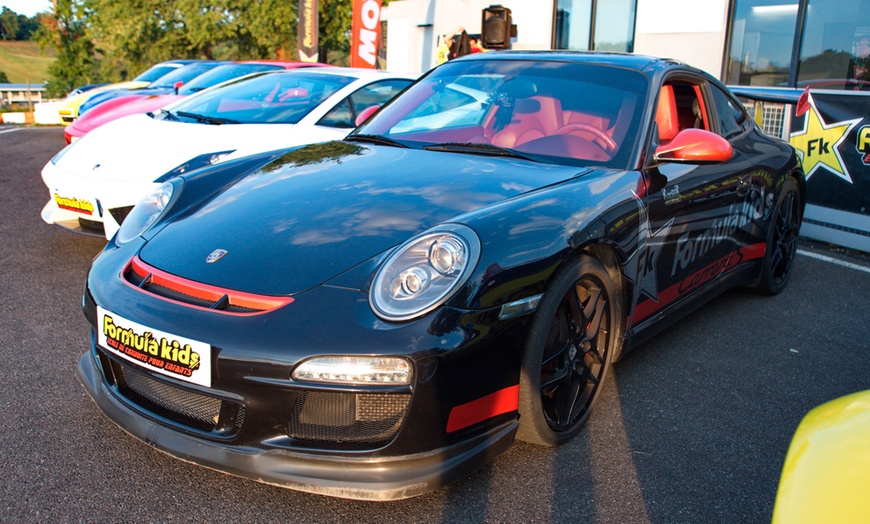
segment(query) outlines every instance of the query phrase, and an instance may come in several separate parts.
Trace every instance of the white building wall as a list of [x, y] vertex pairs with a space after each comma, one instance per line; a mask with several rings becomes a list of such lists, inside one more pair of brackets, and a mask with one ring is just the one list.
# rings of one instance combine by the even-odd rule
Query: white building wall
[[[720, 77], [723, 61], [729, 0], [638, 0], [636, 18], [635, 53], [678, 59], [704, 70], [716, 77]], [[392, 71], [424, 72], [435, 66], [435, 56], [439, 34], [450, 34], [462, 26], [470, 33], [480, 33], [482, 9], [499, 2], [495, 0], [393, 0], [382, 10], [382, 20], [387, 21], [387, 67]], [[500, 4], [511, 9], [513, 22], [519, 27], [513, 43], [513, 49], [551, 49], [554, 1], [504, 0]]]
[[723, 62], [727, 22], [728, 0], [638, 0], [636, 20], [634, 53], [678, 59], [706, 71], [715, 77], [720, 78]]
[[[387, 68], [393, 71], [424, 72], [436, 65], [435, 57], [439, 35], [451, 34], [461, 27], [471, 34], [481, 33], [481, 20], [483, 8], [499, 3], [492, 0], [393, 0], [382, 11], [382, 20], [387, 21]], [[533, 2], [526, 0], [504, 0], [499, 4], [511, 9], [513, 21], [517, 26], [517, 36], [513, 42], [513, 49], [550, 49], [553, 14], [553, 3], [548, 1], [542, 2]]]

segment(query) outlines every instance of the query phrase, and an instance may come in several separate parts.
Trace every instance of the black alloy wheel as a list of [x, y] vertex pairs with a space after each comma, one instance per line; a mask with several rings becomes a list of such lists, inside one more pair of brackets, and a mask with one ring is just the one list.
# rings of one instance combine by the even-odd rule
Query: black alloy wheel
[[616, 308], [610, 276], [601, 263], [592, 258], [583, 256], [576, 259], [561, 269], [548, 287], [532, 325], [524, 353], [520, 381], [520, 426], [517, 437], [526, 442], [551, 446], [561, 444], [577, 434], [588, 417], [601, 391], [610, 366], [616, 331]]
[[758, 287], [759, 291], [765, 294], [772, 295], [779, 293], [785, 286], [791, 274], [797, 250], [797, 242], [802, 220], [802, 208], [797, 186], [793, 179], [789, 178], [785, 182], [773, 213], [767, 239], [767, 243], [761, 281]]

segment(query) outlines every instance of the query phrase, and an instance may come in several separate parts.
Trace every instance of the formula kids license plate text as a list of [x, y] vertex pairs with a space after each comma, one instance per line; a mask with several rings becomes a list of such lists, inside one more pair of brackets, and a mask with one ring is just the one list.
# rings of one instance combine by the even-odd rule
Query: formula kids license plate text
[[124, 318], [98, 306], [98, 345], [128, 360], [155, 372], [181, 380], [207, 387], [211, 387], [211, 345], [150, 328]]
[[71, 211], [90, 217], [98, 217], [102, 216], [101, 210], [97, 201], [93, 199], [81, 198], [63, 195], [56, 190], [53, 193], [54, 201], [60, 209]]

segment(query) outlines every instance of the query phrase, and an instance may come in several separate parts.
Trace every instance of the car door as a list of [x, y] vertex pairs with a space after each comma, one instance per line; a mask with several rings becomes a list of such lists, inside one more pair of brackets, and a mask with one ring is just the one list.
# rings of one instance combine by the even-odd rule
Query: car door
[[740, 259], [731, 264], [730, 268], [736, 268], [740, 261], [746, 261], [763, 256], [763, 248], [766, 241], [766, 229], [760, 221], [766, 216], [773, 204], [774, 187], [782, 170], [780, 148], [764, 143], [765, 137], [761, 136], [761, 131], [755, 126], [741, 103], [719, 86], [711, 83], [709, 87], [713, 120], [717, 127], [717, 132], [729, 142], [734, 150], [739, 152], [752, 162], [751, 170], [740, 170], [740, 178], [736, 189], [742, 206], [740, 221], [742, 231], [737, 240]]
[[[717, 279], [732, 263], [740, 229], [743, 197], [737, 190], [742, 174], [751, 170], [746, 156], [736, 148], [731, 159], [721, 163], [703, 164], [656, 162], [650, 154], [643, 176], [646, 185], [641, 200], [641, 227], [637, 284], [632, 322], [633, 326], [653, 321], [666, 312], [682, 306]], [[682, 130], [696, 128], [720, 134], [719, 125], [714, 118], [707, 82], [702, 78], [690, 75], [665, 78], [660, 91], [652, 147], [665, 146]]]

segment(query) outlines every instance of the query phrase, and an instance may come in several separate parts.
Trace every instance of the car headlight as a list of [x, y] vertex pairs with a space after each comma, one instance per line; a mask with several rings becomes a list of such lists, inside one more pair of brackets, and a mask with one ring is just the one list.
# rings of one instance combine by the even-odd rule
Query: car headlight
[[480, 254], [480, 242], [475, 233], [468, 227], [456, 224], [447, 224], [438, 227], [408, 241], [391, 254], [377, 272], [369, 296], [369, 303], [375, 313], [383, 319], [391, 321], [409, 320], [430, 312], [448, 300], [467, 280], [477, 264]]
[[301, 363], [292, 373], [292, 379], [303, 381], [353, 385], [407, 385], [411, 383], [412, 371], [411, 364], [406, 359], [397, 357], [344, 356], [314, 358]]
[[146, 231], [163, 213], [168, 206], [174, 193], [178, 191], [181, 182], [179, 178], [173, 182], [166, 182], [139, 201], [125, 218], [116, 236], [116, 243], [121, 244], [131, 241]]
[[155, 183], [161, 183], [180, 175], [199, 168], [204, 167], [218, 163], [236, 150], [227, 150], [200, 155], [183, 163], [154, 180]]
[[75, 145], [75, 141], [73, 141], [67, 145], [57, 153], [54, 156], [50, 161], [50, 164], [57, 165], [61, 158]]

